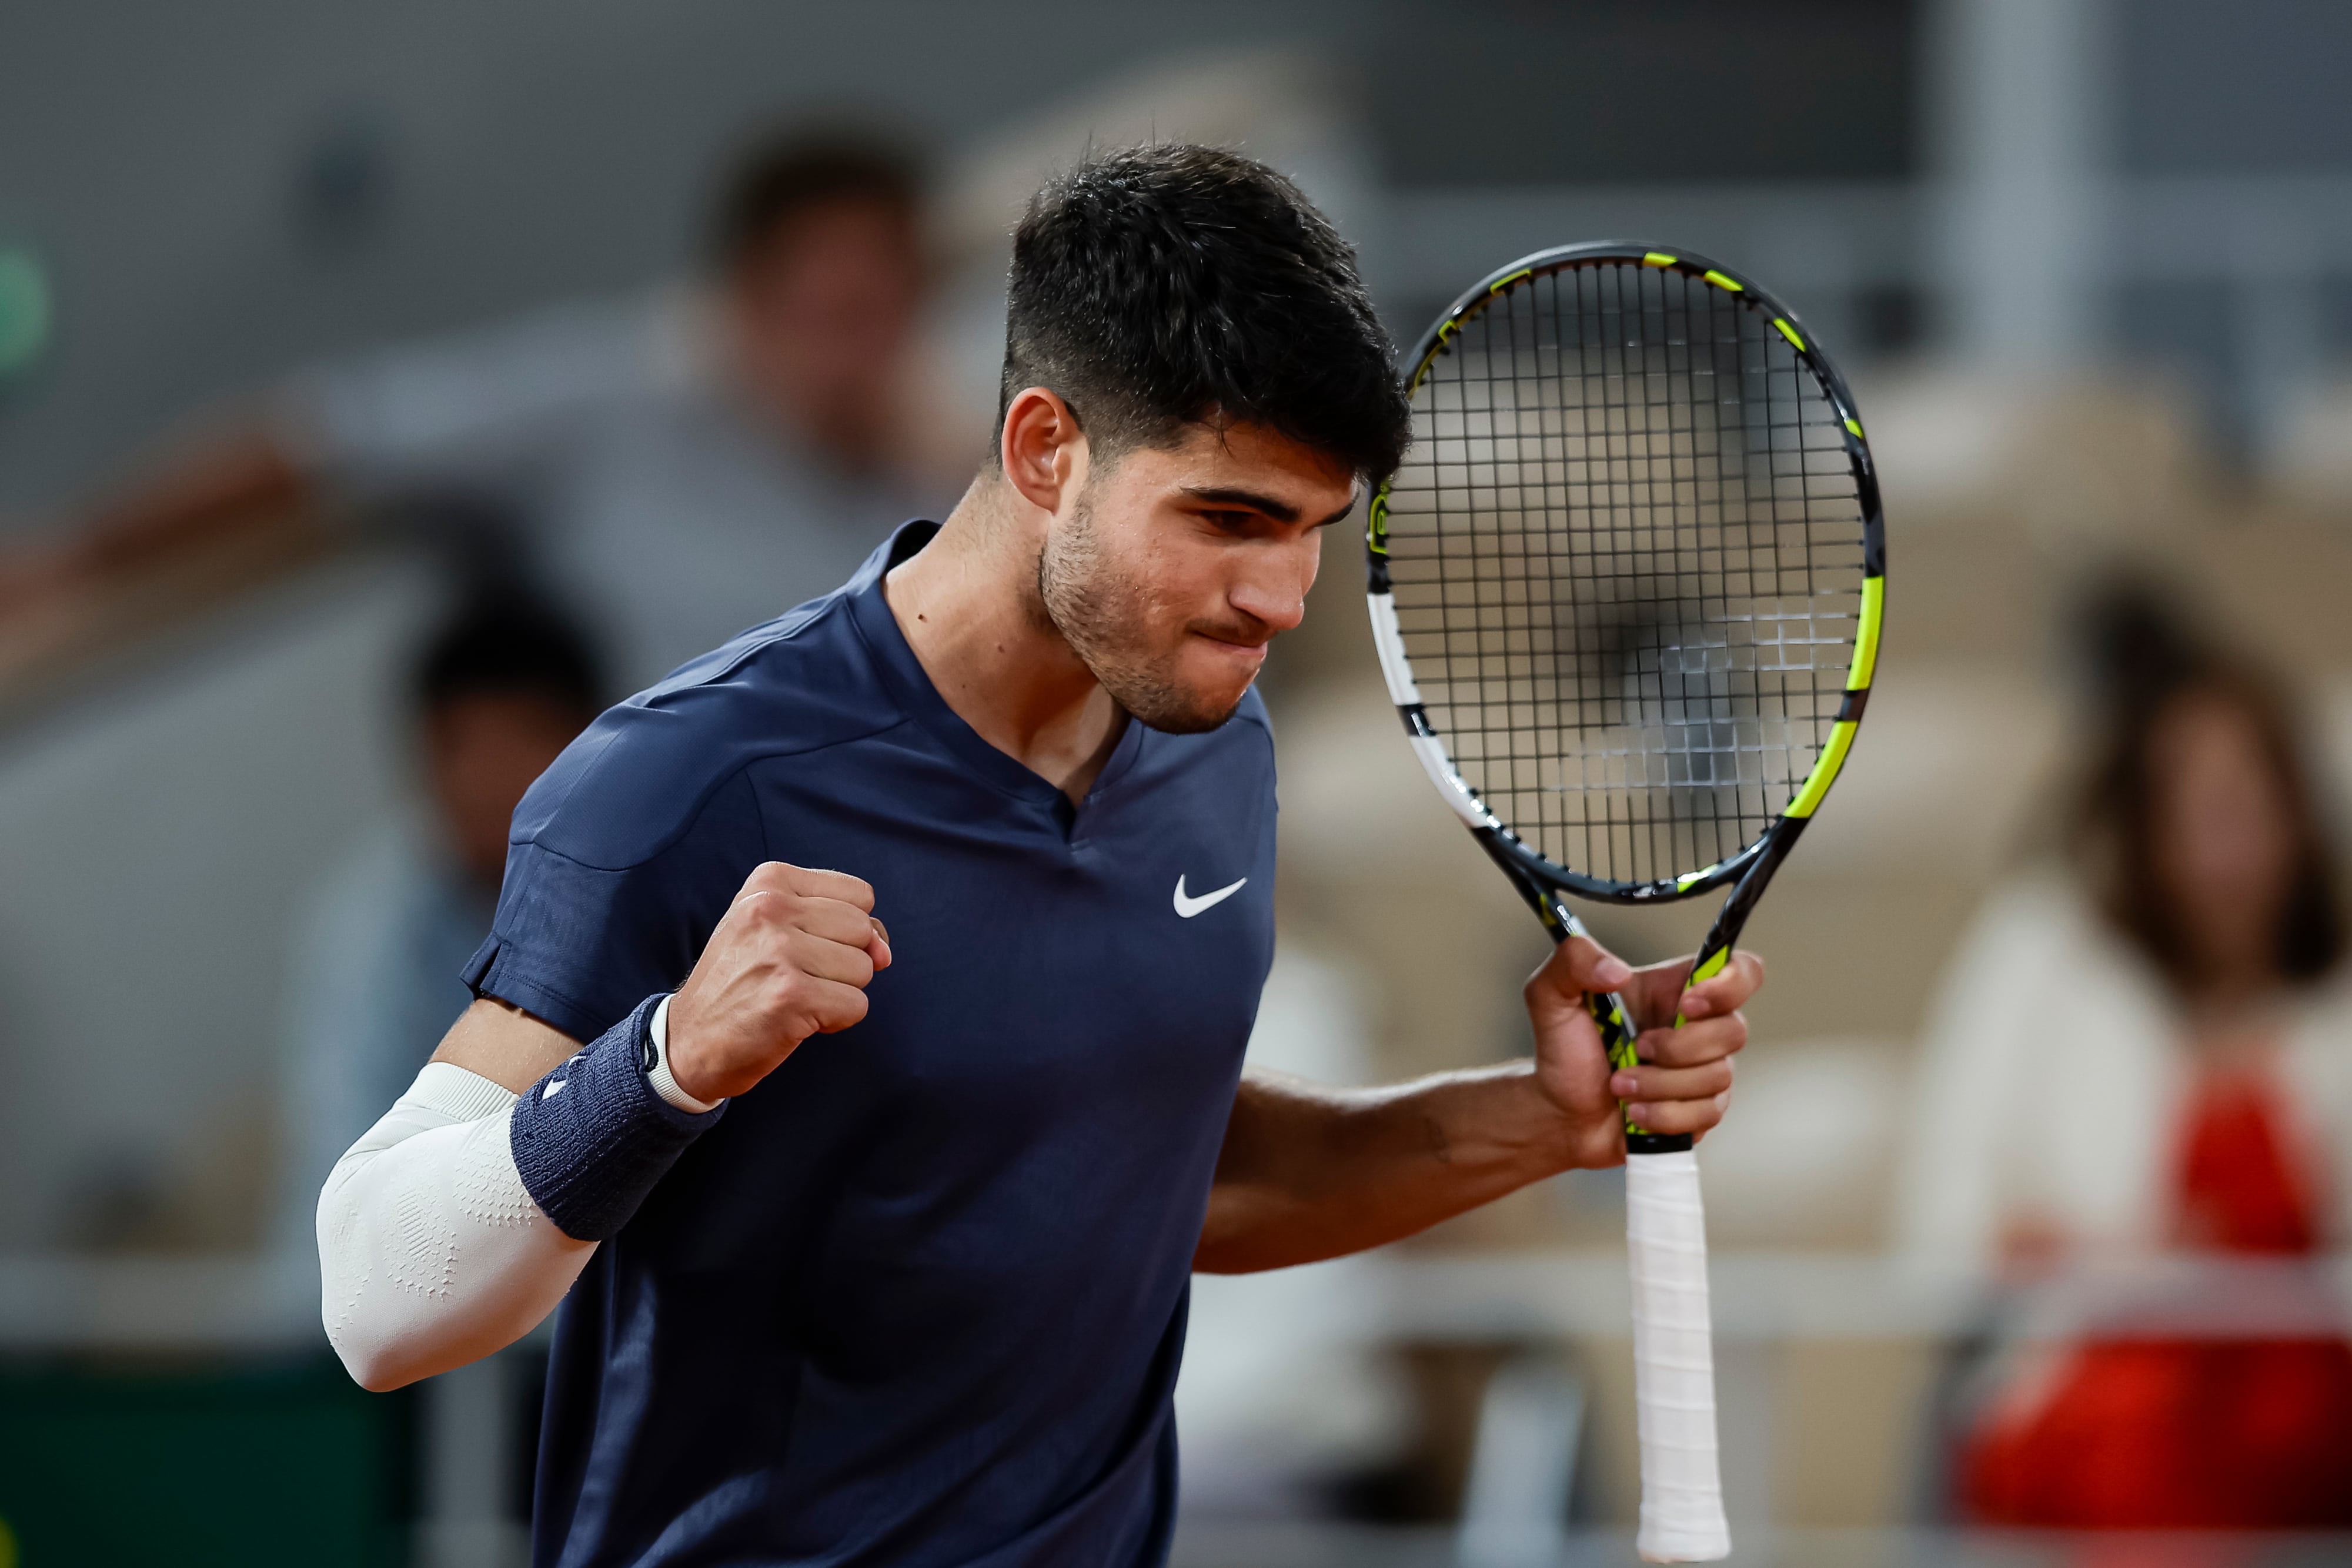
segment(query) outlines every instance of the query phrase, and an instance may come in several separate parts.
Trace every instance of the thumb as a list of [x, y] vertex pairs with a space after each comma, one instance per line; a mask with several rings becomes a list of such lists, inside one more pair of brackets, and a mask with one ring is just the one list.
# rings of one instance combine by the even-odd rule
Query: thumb
[[1563, 941], [1535, 977], [1535, 987], [1550, 991], [1560, 998], [1572, 999], [1588, 993], [1615, 991], [1630, 981], [1633, 974], [1630, 967], [1588, 936], [1578, 934]]

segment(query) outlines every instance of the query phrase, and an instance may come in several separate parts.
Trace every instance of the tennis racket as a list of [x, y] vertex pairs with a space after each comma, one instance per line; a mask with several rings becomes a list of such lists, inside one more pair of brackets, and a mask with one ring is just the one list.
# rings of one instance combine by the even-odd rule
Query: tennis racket
[[[1440, 793], [1559, 941], [1583, 930], [1563, 895], [1638, 905], [1731, 890], [1695, 961], [1692, 984], [1718, 973], [1772, 874], [1812, 819], [1847, 758], [1873, 681], [1883, 610], [1884, 533], [1874, 465], [1854, 403], [1838, 372], [1790, 311], [1742, 275], [1681, 250], [1609, 241], [1544, 251], [1496, 272], [1446, 310], [1405, 361], [1413, 444], [1368, 507], [1369, 603], [1381, 664], [1412, 743]], [[1627, 1121], [1627, 1197], [1642, 1487], [1638, 1549], [1648, 1561], [1713, 1561], [1729, 1552], [1717, 1469], [1703, 1208], [1692, 1137], [1649, 1133]], [[1590, 998], [1612, 1064], [1634, 1064], [1638, 1033], [1618, 996]]]

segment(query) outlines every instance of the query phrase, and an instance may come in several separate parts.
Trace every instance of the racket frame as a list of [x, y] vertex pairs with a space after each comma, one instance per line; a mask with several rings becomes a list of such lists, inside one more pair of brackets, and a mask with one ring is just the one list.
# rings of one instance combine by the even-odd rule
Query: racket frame
[[[1623, 263], [1677, 272], [1732, 296], [1769, 322], [1819, 385], [1837, 418], [1853, 477], [1863, 528], [1863, 580], [1853, 650], [1843, 698], [1819, 756], [1788, 804], [1753, 841], [1713, 864], [1667, 879], [1629, 883], [1596, 877], [1555, 862], [1525, 841], [1493, 812], [1464, 778], [1428, 718], [1404, 647], [1389, 569], [1387, 505], [1393, 476], [1383, 478], [1367, 507], [1366, 545], [1368, 604], [1382, 672], [1409, 737], [1433, 785], [1559, 942], [1585, 932], [1563, 894], [1608, 904], [1632, 905], [1680, 901], [1727, 886], [1732, 888], [1698, 952], [1686, 987], [1722, 971], [1756, 902], [1838, 778], [1851, 747], [1874, 678], [1884, 605], [1884, 523], [1876, 470], [1855, 404], [1842, 375], [1791, 309], [1743, 274], [1684, 248], [1627, 241], [1600, 241], [1547, 249], [1497, 269], [1461, 296], [1423, 337], [1406, 360], [1405, 388], [1412, 395], [1465, 323], [1522, 283], [1574, 267]], [[1638, 1062], [1637, 1030], [1620, 996], [1612, 993], [1588, 998], [1613, 1067], [1630, 1068]], [[1651, 1134], [1627, 1120], [1627, 1147], [1633, 1155], [1677, 1152], [1693, 1146], [1690, 1135]]]

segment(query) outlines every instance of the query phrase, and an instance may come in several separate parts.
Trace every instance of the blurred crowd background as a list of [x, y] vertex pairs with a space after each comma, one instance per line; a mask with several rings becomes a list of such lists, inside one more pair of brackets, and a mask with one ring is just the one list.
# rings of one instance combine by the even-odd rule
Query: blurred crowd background
[[[0, 26], [0, 1563], [518, 1563], [536, 1396], [530, 1347], [395, 1396], [359, 1395], [323, 1353], [307, 1214], [321, 1172], [400, 1091], [466, 998], [455, 971], [486, 924], [512, 801], [599, 706], [841, 578], [898, 520], [951, 506], [990, 435], [1008, 226], [1039, 178], [1093, 147], [1153, 137], [1234, 144], [1293, 173], [1349, 233], [1398, 338], [1511, 256], [1578, 238], [1635, 237], [1726, 258], [1772, 285], [1850, 372], [1885, 478], [1891, 591], [1877, 692], [1853, 766], [1748, 932], [1771, 966], [1730, 1122], [1706, 1143], [1728, 1492], [1740, 1563], [2352, 1561], [2352, 1364], [2337, 1265], [2352, 1210], [2352, 1011], [2340, 855], [2352, 732], [2352, 11], [2325, 0], [1553, 0], [864, 5], [415, 0], [398, 6], [21, 5]], [[1635, 1492], [1620, 1183], [1563, 1177], [1378, 1256], [1198, 1286], [1183, 1387], [1186, 1564], [1624, 1562]], [[1544, 938], [1426, 789], [1375, 673], [1352, 539], [1333, 535], [1308, 621], [1268, 666], [1283, 778], [1281, 946], [1253, 1052], [1270, 1065], [1358, 1082], [1497, 1059], [1525, 1048], [1517, 988]], [[1596, 915], [1600, 934], [1638, 960], [1683, 949], [1712, 911]]]

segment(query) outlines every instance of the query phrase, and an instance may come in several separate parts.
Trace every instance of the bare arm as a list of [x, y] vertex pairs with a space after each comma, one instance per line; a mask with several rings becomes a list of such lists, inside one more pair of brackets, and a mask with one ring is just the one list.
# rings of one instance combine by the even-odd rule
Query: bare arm
[[[509, 1135], [511, 1120], [534, 1107], [516, 1099], [574, 1056], [612, 1050], [613, 1035], [586, 1050], [562, 1030], [499, 1001], [482, 998], [460, 1016], [408, 1094], [339, 1161], [321, 1195], [318, 1216], [325, 1322], [331, 1341], [355, 1378], [372, 1390], [395, 1387], [487, 1355], [527, 1333], [562, 1300], [604, 1236], [613, 1234], [626, 1212], [569, 1234], [539, 1199], [552, 1189], [526, 1180]], [[755, 869], [683, 985], [668, 1000], [665, 1057], [679, 1088], [697, 1098], [726, 1098], [752, 1087], [812, 1034], [845, 1029], [865, 1015], [864, 985], [891, 959], [868, 886], [852, 876], [772, 863]], [[563, 1080], [591, 1084], [561, 1103], [568, 1114], [593, 1092], [593, 1061]], [[639, 1071], [632, 1035], [626, 1072]], [[551, 1213], [579, 1215], [555, 1200]]]
[[180, 554], [277, 524], [316, 497], [312, 480], [269, 432], [256, 425], [220, 436], [157, 466], [69, 522], [63, 530], [0, 557], [0, 607], [26, 603], [139, 570]]
[[[1194, 1266], [1203, 1272], [1246, 1272], [1317, 1260], [1388, 1243], [1564, 1169], [1607, 1167], [1623, 1158], [1619, 1100], [1633, 1103], [1639, 1121], [1654, 1131], [1702, 1133], [1721, 1118], [1747, 1026], [1738, 1009], [1762, 982], [1761, 961], [1741, 952], [1724, 973], [1680, 997], [1688, 958], [1633, 971], [1580, 938], [1565, 946], [1528, 982], [1527, 998], [1538, 1045], [1534, 1059], [1370, 1090], [1332, 1090], [1276, 1073], [1245, 1073], [1229, 1122]], [[1644, 1066], [1612, 1074], [1582, 1000], [1586, 986], [1622, 989], [1643, 1032]], [[1670, 1030], [1678, 1002], [1691, 1021]]]
[[581, 1043], [551, 1025], [497, 998], [478, 998], [456, 1021], [430, 1060], [464, 1068], [517, 1094], [537, 1082], [581, 1047]]

